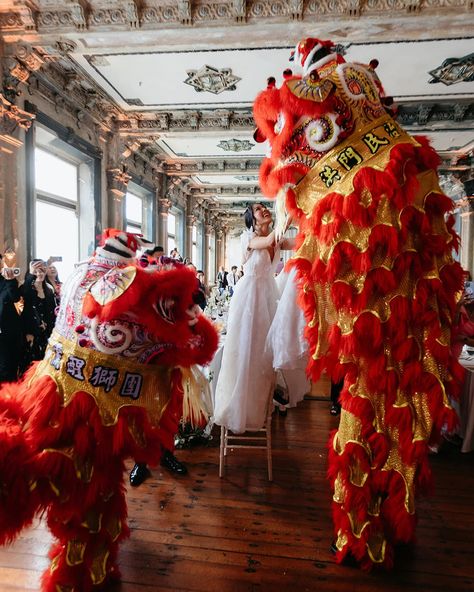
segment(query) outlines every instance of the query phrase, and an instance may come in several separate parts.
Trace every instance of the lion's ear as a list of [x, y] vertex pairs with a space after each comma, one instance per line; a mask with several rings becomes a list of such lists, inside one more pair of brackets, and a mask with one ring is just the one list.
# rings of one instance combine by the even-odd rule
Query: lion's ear
[[122, 268], [116, 267], [112, 269], [105, 274], [89, 288], [89, 292], [95, 301], [102, 306], [104, 306], [120, 297], [131, 285], [135, 278], [137, 271], [136, 266], [129, 266]]

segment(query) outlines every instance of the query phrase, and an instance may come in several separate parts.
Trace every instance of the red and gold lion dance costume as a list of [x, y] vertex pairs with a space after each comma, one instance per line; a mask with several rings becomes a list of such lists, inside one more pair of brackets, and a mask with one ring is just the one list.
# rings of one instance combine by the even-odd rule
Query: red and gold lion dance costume
[[392, 566], [394, 544], [412, 541], [415, 528], [415, 496], [429, 487], [428, 445], [437, 439], [444, 424], [451, 428], [456, 420], [449, 398], [458, 396], [462, 371], [450, 352], [451, 329], [456, 297], [463, 285], [462, 269], [451, 257], [459, 242], [453, 229], [452, 202], [439, 188], [436, 170], [439, 159], [424, 137], [411, 137], [396, 123], [387, 107], [389, 102], [375, 73], [376, 60], [367, 65], [346, 62], [331, 42], [308, 38], [295, 47], [294, 60], [302, 75], [285, 70], [283, 85], [277, 89], [273, 77], [255, 102], [256, 140], [269, 139], [272, 153], [262, 162], [260, 180], [264, 194], [286, 201], [286, 208], [300, 228], [294, 264], [298, 270], [300, 303], [307, 319], [306, 335], [310, 348], [309, 376], [315, 382], [325, 370], [335, 382], [344, 377], [340, 425], [329, 442], [329, 476], [333, 489], [333, 510], [336, 556], [340, 562], [350, 553], [366, 570], [377, 564]]
[[194, 273], [183, 266], [160, 271], [148, 271], [137, 266], [134, 256], [141, 239], [129, 233], [107, 230], [104, 244], [88, 262], [78, 265], [73, 275], [64, 285], [58, 318], [44, 360], [34, 365], [20, 383], [6, 385], [0, 389], [0, 543], [10, 542], [40, 512], [45, 512], [49, 528], [57, 541], [50, 550], [51, 566], [43, 575], [42, 589], [48, 592], [86, 592], [100, 589], [119, 576], [116, 561], [119, 542], [129, 534], [123, 477], [125, 459], [130, 457], [139, 462], [157, 464], [163, 447], [171, 450], [186, 397], [197, 386], [192, 367], [208, 363], [217, 347], [217, 333], [206, 317], [198, 315], [192, 299], [198, 285]]

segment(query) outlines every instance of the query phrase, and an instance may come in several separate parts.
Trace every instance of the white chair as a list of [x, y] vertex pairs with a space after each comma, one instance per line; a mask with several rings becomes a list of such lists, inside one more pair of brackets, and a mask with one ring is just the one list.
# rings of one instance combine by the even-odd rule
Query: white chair
[[219, 477], [223, 478], [226, 457], [229, 449], [264, 449], [267, 453], [267, 460], [268, 480], [273, 481], [272, 464], [272, 444], [271, 427], [273, 407], [273, 397], [274, 385], [272, 385], [267, 405], [267, 411], [265, 425], [260, 430], [249, 432], [253, 435], [246, 435], [246, 433], [239, 435], [234, 435], [225, 426], [221, 426], [220, 444]]

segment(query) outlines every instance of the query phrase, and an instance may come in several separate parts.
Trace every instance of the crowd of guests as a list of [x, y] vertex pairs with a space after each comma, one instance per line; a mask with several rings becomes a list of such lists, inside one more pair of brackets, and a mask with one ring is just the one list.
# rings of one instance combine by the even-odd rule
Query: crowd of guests
[[220, 267], [216, 278], [216, 282], [220, 295], [227, 289], [230, 296], [232, 296], [236, 285], [238, 281], [242, 278], [244, 273], [242, 267], [239, 270], [236, 265], [233, 265], [230, 272], [225, 270], [224, 266]]
[[61, 282], [58, 277], [57, 269], [53, 263], [37, 259], [31, 261], [25, 276], [21, 279], [18, 268], [7, 266], [2, 255], [0, 257], [0, 382], [17, 380], [33, 361], [43, 359], [49, 337], [54, 326], [60, 299]]

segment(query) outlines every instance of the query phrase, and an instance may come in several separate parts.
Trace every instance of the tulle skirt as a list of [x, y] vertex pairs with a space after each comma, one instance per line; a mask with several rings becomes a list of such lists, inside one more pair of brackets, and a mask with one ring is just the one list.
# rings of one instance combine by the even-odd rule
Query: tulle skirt
[[273, 362], [274, 369], [278, 371], [278, 383], [287, 390], [289, 398], [289, 406], [294, 406], [303, 399], [305, 394], [310, 391], [310, 385], [305, 372], [308, 360], [308, 347], [304, 337], [305, 321], [303, 313], [297, 303], [296, 271], [292, 269], [289, 273], [282, 271], [277, 278], [277, 286], [280, 293], [280, 297], [275, 315], [272, 322], [266, 341], [266, 351], [270, 352]]
[[267, 337], [276, 309], [278, 293], [273, 273], [255, 275], [245, 274], [237, 284], [230, 304], [227, 331], [221, 367], [216, 388], [215, 399], [214, 422], [225, 426], [235, 433], [241, 433], [247, 430], [257, 430], [263, 427], [266, 418], [268, 405], [272, 395], [271, 390], [274, 383], [274, 373], [271, 352], [265, 346]]

